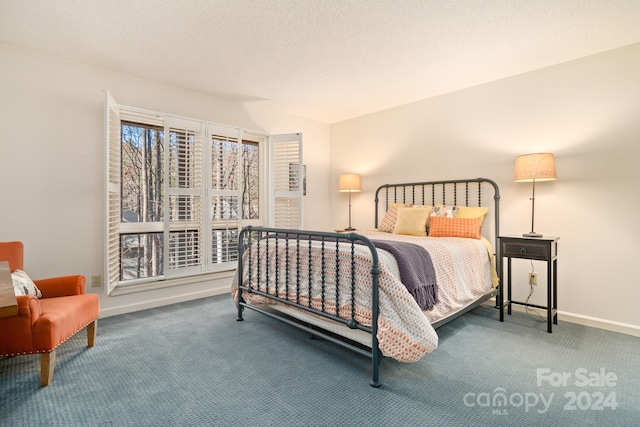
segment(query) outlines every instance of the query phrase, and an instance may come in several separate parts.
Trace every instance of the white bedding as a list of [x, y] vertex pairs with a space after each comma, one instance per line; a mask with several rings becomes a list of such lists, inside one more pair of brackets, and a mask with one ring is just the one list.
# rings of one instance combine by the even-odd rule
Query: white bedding
[[[381, 270], [379, 282], [380, 296], [380, 307], [377, 336], [382, 354], [404, 362], [415, 361], [437, 348], [438, 338], [431, 324], [477, 299], [491, 289], [495, 273], [486, 240], [405, 236], [373, 231], [357, 232], [371, 239], [397, 240], [417, 244], [426, 248], [432, 259], [438, 283], [439, 302], [432, 310], [423, 312], [401, 282], [397, 264], [393, 256], [384, 250], [377, 249]], [[351, 317], [351, 301], [347, 297], [351, 284], [351, 245], [341, 243], [337, 257], [335, 251], [335, 244], [329, 244], [322, 248], [320, 242], [312, 242], [310, 252], [306, 242], [301, 248], [290, 242], [288, 249], [280, 238], [277, 258], [274, 241], [269, 248], [263, 243], [260, 248], [262, 260], [270, 250], [270, 274], [267, 280], [265, 262], [260, 265], [261, 275], [258, 281], [257, 249], [251, 252], [254, 263], [245, 260], [243, 279], [245, 286], [250, 280], [253, 287], [275, 294], [275, 274], [277, 261], [280, 280], [288, 274], [291, 284], [300, 279], [300, 288], [297, 297], [302, 305], [309, 304], [309, 292], [307, 288], [310, 276], [313, 284], [311, 292], [311, 307], [322, 310], [320, 294], [323, 292], [319, 284], [324, 281], [325, 311], [347, 319]], [[371, 326], [371, 292], [370, 257], [369, 249], [361, 245], [354, 245], [354, 264], [356, 272], [356, 285], [355, 317], [358, 322], [366, 326]], [[296, 301], [296, 287], [292, 286], [286, 291], [284, 285], [278, 284], [278, 296]], [[243, 298], [252, 305], [270, 302], [258, 295], [245, 292]], [[277, 308], [305, 321], [309, 314], [294, 308]], [[338, 284], [339, 296], [336, 309], [336, 257], [339, 265]], [[370, 346], [370, 339], [349, 337]], [[293, 261], [297, 258], [302, 260], [296, 270]], [[311, 323], [322, 324], [328, 321], [317, 320]], [[324, 277], [320, 265], [325, 262]], [[311, 271], [309, 271], [309, 251], [311, 256]], [[232, 290], [235, 299], [237, 295], [235, 287]], [[326, 254], [322, 262], [322, 251]], [[288, 253], [289, 262], [285, 261]]]
[[[471, 239], [448, 237], [430, 237], [399, 235], [371, 230], [358, 232], [370, 239], [391, 240], [413, 243], [423, 247], [430, 253], [435, 270], [438, 283], [439, 302], [432, 310], [423, 312], [431, 324], [464, 307], [471, 302], [476, 300], [497, 285], [498, 281], [493, 258], [493, 247], [487, 239]], [[394, 274], [399, 275], [397, 265], [388, 266], [394, 269]], [[475, 258], [473, 262], [465, 262], [465, 258], [471, 256]]]

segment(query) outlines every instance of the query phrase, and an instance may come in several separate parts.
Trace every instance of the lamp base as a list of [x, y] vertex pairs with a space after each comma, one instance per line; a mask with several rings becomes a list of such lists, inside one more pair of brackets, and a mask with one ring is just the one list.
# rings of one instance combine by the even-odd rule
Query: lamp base
[[345, 228], [344, 231], [355, 231], [356, 229], [352, 227], [347, 227], [349, 228]]
[[528, 233], [524, 233], [523, 236], [524, 237], [540, 238], [544, 236], [543, 235], [535, 232], [533, 231], [532, 231]]

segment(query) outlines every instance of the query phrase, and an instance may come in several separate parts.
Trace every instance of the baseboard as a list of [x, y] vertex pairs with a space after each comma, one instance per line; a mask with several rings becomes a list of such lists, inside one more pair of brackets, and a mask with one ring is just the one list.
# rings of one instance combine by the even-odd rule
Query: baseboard
[[[587, 316], [562, 311], [558, 311], [558, 321], [563, 321], [601, 329], [633, 336], [640, 337], [640, 327], [633, 325]], [[526, 312], [526, 307], [514, 304], [513, 303], [512, 308], [513, 311]], [[495, 306], [495, 298], [485, 304], [488, 305]], [[542, 310], [535, 310], [537, 311], [544, 314]]]
[[558, 314], [558, 319], [564, 321], [598, 328], [614, 332], [640, 337], [640, 327], [619, 322], [610, 321], [592, 317], [559, 311]]
[[182, 294], [165, 298], [160, 298], [121, 306], [101, 309], [100, 316], [102, 318], [139, 311], [174, 304], [208, 297], [217, 295], [228, 294], [230, 293], [229, 286], [223, 286], [225, 287], [214, 288], [186, 294]]
[[[111, 308], [101, 309], [100, 317], [102, 318], [173, 304], [222, 294], [229, 293], [229, 286], [219, 287], [220, 288], [209, 289], [192, 293], [157, 299]], [[562, 311], [558, 311], [558, 321], [564, 321], [614, 332], [640, 337], [640, 327], [628, 324], [601, 319]], [[517, 305], [512, 305], [512, 311], [525, 312], [525, 307]], [[495, 299], [490, 299], [483, 304], [487, 306], [495, 307]]]

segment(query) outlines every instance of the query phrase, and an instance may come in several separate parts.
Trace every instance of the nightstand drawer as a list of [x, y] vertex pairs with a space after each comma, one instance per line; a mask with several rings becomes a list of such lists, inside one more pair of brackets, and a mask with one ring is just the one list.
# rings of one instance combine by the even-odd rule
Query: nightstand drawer
[[519, 258], [538, 258], [544, 260], [549, 258], [548, 249], [548, 245], [542, 244], [515, 242], [503, 242], [502, 255], [505, 256]]

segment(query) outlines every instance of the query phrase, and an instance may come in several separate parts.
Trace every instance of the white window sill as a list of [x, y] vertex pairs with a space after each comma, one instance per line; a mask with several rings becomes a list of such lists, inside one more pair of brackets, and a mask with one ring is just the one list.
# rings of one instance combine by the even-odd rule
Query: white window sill
[[117, 296], [166, 288], [190, 284], [193, 284], [234, 277], [236, 269], [224, 271], [174, 278], [133, 283], [121, 283], [108, 294], [111, 296]]

